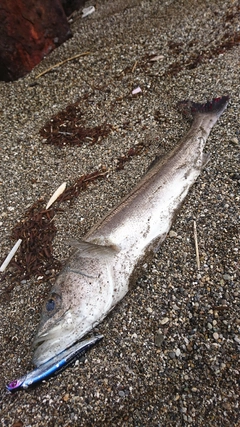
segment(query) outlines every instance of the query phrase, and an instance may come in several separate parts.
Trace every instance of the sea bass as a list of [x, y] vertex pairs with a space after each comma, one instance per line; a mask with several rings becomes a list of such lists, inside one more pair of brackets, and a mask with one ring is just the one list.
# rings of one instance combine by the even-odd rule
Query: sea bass
[[227, 106], [229, 99], [227, 95], [203, 104], [186, 101], [180, 102], [179, 106], [182, 111], [193, 116], [193, 123], [187, 134], [179, 143], [174, 150], [155, 163], [129, 195], [84, 236], [84, 240], [71, 242], [76, 249], [65, 267], [60, 273], [43, 308], [40, 324], [34, 343], [36, 347], [33, 359], [33, 363], [38, 367], [78, 341], [96, 325], [101, 322], [114, 307], [127, 293], [130, 285], [136, 278], [141, 265], [146, 257], [157, 250], [169, 232], [173, 220], [190, 188], [197, 178], [210, 157], [203, 152], [206, 141], [211, 129]]

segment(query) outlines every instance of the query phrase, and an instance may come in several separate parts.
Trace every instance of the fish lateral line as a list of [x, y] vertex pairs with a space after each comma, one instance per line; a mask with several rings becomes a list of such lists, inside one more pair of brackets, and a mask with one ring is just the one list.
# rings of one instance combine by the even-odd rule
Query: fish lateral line
[[82, 272], [82, 271], [68, 267], [67, 266], [66, 271], [69, 272], [81, 275], [85, 277], [93, 279], [97, 277], [96, 276], [92, 276]]

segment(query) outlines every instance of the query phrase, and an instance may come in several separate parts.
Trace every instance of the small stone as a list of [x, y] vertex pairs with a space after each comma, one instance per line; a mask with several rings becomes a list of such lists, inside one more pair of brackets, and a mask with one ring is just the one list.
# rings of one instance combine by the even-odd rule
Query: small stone
[[231, 404], [228, 402], [224, 402], [223, 405], [224, 409], [229, 410], [227, 411], [231, 411]]
[[69, 394], [68, 393], [64, 395], [62, 399], [63, 399], [63, 401], [67, 402], [69, 399]]
[[238, 138], [237, 137], [233, 137], [231, 140], [231, 141], [234, 145], [238, 145], [239, 143]]
[[216, 332], [213, 333], [213, 338], [216, 340], [218, 340], [219, 336], [220, 335]]
[[176, 353], [174, 352], [169, 352], [169, 356], [171, 359], [175, 359], [176, 355]]
[[235, 334], [234, 341], [238, 344], [240, 344], [240, 338], [236, 335]]
[[170, 237], [177, 237], [177, 233], [175, 231], [171, 230], [170, 229], [169, 236]]
[[177, 357], [179, 357], [181, 353], [181, 350], [178, 348], [177, 348], [175, 353]]
[[20, 420], [16, 421], [18, 422], [13, 422], [15, 423], [11, 426], [14, 427], [23, 427], [24, 425], [22, 421]]
[[167, 317], [163, 318], [161, 321], [160, 319], [160, 324], [163, 325], [164, 325], [169, 322], [169, 318]]
[[125, 397], [125, 392], [121, 390], [118, 392], [119, 397], [120, 396], [121, 397]]
[[224, 274], [223, 277], [224, 280], [227, 281], [231, 281], [231, 276], [228, 274]]
[[151, 58], [150, 57], [150, 61], [156, 61], [163, 60], [164, 59], [164, 55], [157, 55], [155, 56]]
[[90, 7], [83, 8], [82, 13], [82, 18], [84, 18], [95, 12], [95, 7], [93, 6], [88, 6]]
[[164, 340], [164, 336], [160, 331], [156, 331], [158, 332], [155, 335], [155, 346], [157, 347], [161, 347], [162, 344]]
[[226, 299], [222, 299], [221, 302], [222, 306], [227, 306], [227, 302]]

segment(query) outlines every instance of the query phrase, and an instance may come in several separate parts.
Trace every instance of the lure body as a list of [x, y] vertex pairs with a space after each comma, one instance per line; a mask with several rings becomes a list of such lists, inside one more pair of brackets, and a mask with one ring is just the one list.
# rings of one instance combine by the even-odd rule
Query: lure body
[[25, 389], [38, 383], [48, 378], [53, 375], [55, 375], [65, 368], [96, 343], [104, 337], [101, 334], [96, 336], [77, 343], [71, 347], [65, 350], [54, 357], [34, 370], [28, 373], [24, 376], [18, 379], [11, 382], [7, 385], [7, 389], [12, 392], [21, 389]]

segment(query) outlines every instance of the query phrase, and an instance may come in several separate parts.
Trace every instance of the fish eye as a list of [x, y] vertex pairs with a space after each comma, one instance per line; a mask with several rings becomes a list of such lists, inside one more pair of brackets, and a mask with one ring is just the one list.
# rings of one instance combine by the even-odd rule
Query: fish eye
[[58, 309], [61, 304], [61, 296], [54, 292], [50, 295], [50, 296], [48, 300], [46, 301], [45, 308], [48, 313], [54, 312], [57, 308]]

